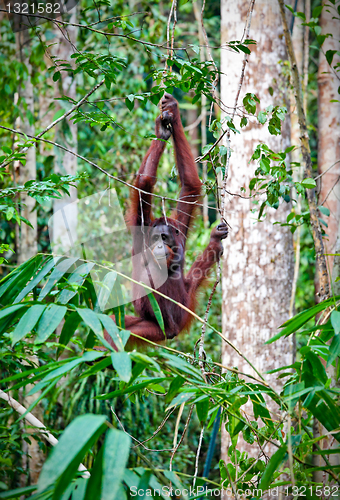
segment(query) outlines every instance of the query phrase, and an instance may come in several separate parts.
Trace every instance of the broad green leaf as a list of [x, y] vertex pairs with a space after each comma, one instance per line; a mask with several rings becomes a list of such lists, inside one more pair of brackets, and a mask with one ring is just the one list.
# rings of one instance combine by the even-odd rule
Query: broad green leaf
[[125, 345], [128, 338], [126, 335], [122, 336], [116, 324], [111, 317], [104, 314], [98, 314], [98, 316], [101, 322], [108, 333], [112, 339], [118, 350], [120, 351], [124, 350]]
[[313, 374], [317, 380], [323, 383], [324, 385], [327, 381], [327, 377], [328, 379], [325, 369], [320, 359], [314, 352], [310, 351], [305, 353], [305, 357], [308, 359], [312, 366]]
[[22, 289], [31, 278], [35, 271], [39, 266], [43, 258], [42, 254], [37, 256], [33, 257], [21, 265], [17, 268], [5, 278], [1, 281], [0, 292], [1, 301], [3, 304], [7, 304], [11, 302], [16, 295], [21, 292]]
[[261, 124], [265, 124], [267, 120], [267, 113], [264, 111], [260, 111], [257, 117], [257, 119]]
[[49, 261], [48, 259], [47, 262], [39, 272], [26, 286], [17, 296], [14, 301], [14, 303], [17, 303], [21, 301], [28, 293], [32, 291], [35, 286], [40, 282], [57, 263], [60, 259], [60, 257], [56, 258], [52, 257]]
[[51, 485], [58, 481], [54, 495], [56, 500], [66, 488], [71, 480], [74, 476], [84, 455], [88, 451], [105, 428], [104, 424], [106, 420], [106, 416], [86, 414], [75, 418], [62, 434], [58, 444], [54, 448], [45, 463], [41, 472], [38, 482], [38, 492], [41, 492]]
[[331, 316], [331, 323], [334, 329], [335, 333], [336, 334], [340, 334], [340, 312], [338, 311], [332, 311]]
[[154, 293], [151, 293], [147, 295], [149, 299], [150, 303], [156, 318], [159, 325], [164, 334], [166, 340], [166, 338], [164, 324], [162, 313], [158, 303], [156, 299], [153, 294]]
[[165, 398], [165, 402], [168, 403], [174, 398], [175, 394], [177, 394], [180, 388], [185, 383], [185, 379], [180, 376], [178, 376], [174, 378], [170, 384], [168, 392]]
[[326, 207], [322, 206], [318, 206], [319, 211], [325, 215], [328, 216], [330, 215], [330, 210]]
[[0, 493], [0, 499], [11, 499], [18, 498], [33, 492], [37, 489], [37, 485], [30, 485], [32, 486], [28, 486], [20, 488], [13, 489], [9, 491], [5, 491]]
[[172, 407], [182, 405], [180, 404], [185, 403], [189, 400], [195, 395], [192, 393], [183, 392], [183, 393], [178, 394], [172, 401], [170, 405], [166, 408], [166, 412], [167, 411], [172, 408]]
[[72, 258], [66, 259], [57, 264], [56, 268], [52, 272], [45, 286], [40, 293], [38, 300], [41, 301], [52, 289], [61, 278], [68, 270], [79, 258]]
[[305, 311], [303, 311], [287, 321], [281, 326], [282, 330], [272, 338], [264, 343], [269, 344], [277, 340], [283, 336], [287, 336], [295, 332], [301, 328], [310, 319], [320, 312], [325, 309], [330, 305], [334, 305], [334, 301], [340, 300], [340, 296], [336, 296], [326, 300], [320, 303]]
[[196, 368], [177, 356], [175, 356], [166, 352], [162, 352], [162, 357], [166, 358], [166, 362], [171, 366], [178, 369], [178, 370], [187, 374], [197, 379], [202, 383], [203, 383], [202, 375], [200, 371]]
[[138, 383], [120, 390], [113, 391], [109, 393], [98, 396], [97, 395], [95, 399], [103, 400], [110, 399], [127, 394], [129, 394], [140, 390], [143, 389], [148, 386], [153, 384], [162, 382], [168, 378], [166, 377], [151, 377], [147, 380], [143, 379], [143, 382]]
[[316, 187], [316, 183], [314, 179], [308, 178], [301, 180], [301, 184], [306, 188], [311, 189]]
[[12, 346], [19, 341], [29, 333], [36, 325], [47, 305], [36, 304], [30, 307], [29, 307], [27, 311], [21, 318], [15, 329], [11, 334], [12, 342]]
[[101, 310], [104, 311], [105, 309], [106, 304], [109, 298], [116, 281], [117, 277], [117, 273], [113, 271], [111, 271], [106, 274], [103, 281], [102, 280], [100, 291], [99, 290], [97, 301], [94, 310], [97, 311]]
[[329, 367], [340, 354], [340, 334], [336, 334], [333, 338], [329, 349], [329, 355], [327, 361], [327, 367]]
[[107, 431], [104, 444], [103, 461], [103, 477], [100, 500], [120, 500], [118, 492], [125, 470], [126, 465], [128, 460], [131, 443], [131, 438], [124, 432], [115, 429], [111, 429]]
[[91, 262], [86, 262], [78, 267], [67, 279], [70, 286], [74, 286], [74, 289], [63, 289], [58, 297], [57, 302], [61, 304], [65, 304], [69, 302], [71, 298], [75, 296], [78, 292], [77, 291], [77, 287], [82, 285], [88, 275], [94, 266], [95, 264]]
[[46, 308], [41, 317], [38, 324], [37, 329], [37, 336], [34, 343], [41, 343], [46, 341], [52, 334], [56, 329], [64, 317], [66, 313], [67, 309], [65, 306], [60, 306], [53, 303]]
[[30, 396], [34, 394], [40, 390], [52, 380], [56, 378], [60, 378], [64, 374], [69, 372], [77, 366], [82, 363], [91, 362], [101, 357], [103, 353], [96, 351], [86, 351], [82, 356], [72, 360], [65, 364], [50, 372], [30, 391], [28, 395]]
[[203, 400], [196, 403], [196, 409], [198, 418], [202, 426], [205, 424], [208, 415], [209, 407], [209, 397], [208, 397]]
[[12, 305], [8, 307], [6, 307], [0, 310], [0, 319], [2, 319], [6, 317], [24, 307], [27, 307], [27, 304], [19, 304], [17, 305]]
[[[80, 316], [77, 312], [73, 312], [67, 316], [60, 335], [59, 342], [62, 346], [66, 346], [75, 332], [81, 320]], [[62, 347], [58, 347], [57, 352], [57, 358], [59, 357], [64, 350], [64, 348]]]
[[278, 470], [281, 464], [287, 460], [288, 456], [287, 449], [287, 445], [283, 445], [276, 451], [269, 461], [262, 476], [261, 480], [257, 488], [264, 490], [263, 491], [267, 490], [273, 479], [274, 472]]
[[117, 372], [119, 378], [125, 382], [129, 382], [131, 375], [132, 364], [131, 359], [128, 353], [124, 352], [116, 352], [111, 354], [112, 365]]
[[103, 331], [101, 323], [98, 316], [94, 311], [90, 309], [86, 309], [76, 308], [76, 309], [78, 313], [81, 317], [85, 324], [89, 326], [94, 333], [98, 336], [103, 337]]

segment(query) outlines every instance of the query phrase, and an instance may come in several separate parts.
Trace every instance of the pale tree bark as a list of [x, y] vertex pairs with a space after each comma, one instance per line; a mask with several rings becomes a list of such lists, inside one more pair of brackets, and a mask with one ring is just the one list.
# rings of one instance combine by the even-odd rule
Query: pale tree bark
[[[318, 168], [321, 179], [319, 202], [330, 210], [330, 215], [327, 219], [324, 215], [320, 216], [327, 221], [328, 226], [325, 230], [328, 236], [325, 242], [327, 253], [335, 253], [335, 247], [340, 219], [340, 107], [338, 89], [340, 81], [334, 74], [325, 57], [324, 53], [329, 50], [339, 50], [339, 19], [332, 19], [335, 15], [335, 11], [328, 7], [322, 10], [320, 21], [323, 34], [331, 33], [333, 37], [327, 37], [323, 45], [323, 49], [320, 53], [318, 72]], [[329, 255], [328, 262], [331, 276], [333, 264], [333, 257]], [[334, 55], [334, 63], [340, 62], [340, 56]], [[329, 102], [332, 100], [338, 100], [338, 102]]]
[[[292, 86], [294, 90], [298, 118], [300, 130], [300, 142], [304, 168], [304, 174], [308, 179], [313, 177], [311, 153], [305, 112], [303, 106], [303, 100], [301, 86], [300, 76], [287, 20], [287, 12], [285, 6], [284, 0], [278, 0], [284, 35], [286, 41], [286, 45], [291, 67]], [[318, 214], [317, 201], [317, 197], [314, 189], [307, 189], [306, 192], [308, 203], [310, 218], [310, 223], [314, 242], [316, 261], [316, 273], [319, 289], [318, 297], [321, 301], [329, 296], [329, 289], [328, 273], [321, 228]]]
[[[31, 78], [32, 71], [32, 67], [29, 60], [31, 52], [30, 47], [30, 37], [28, 29], [16, 33], [16, 43], [18, 56], [27, 69], [27, 78], [19, 86], [18, 93], [23, 111], [23, 118], [17, 120], [16, 128], [29, 135], [34, 135], [34, 97], [33, 86]], [[20, 213], [24, 217], [32, 224], [33, 228], [22, 222], [20, 228], [17, 232], [17, 242], [16, 240], [18, 264], [21, 264], [33, 256], [37, 253], [37, 213], [34, 209], [35, 203], [34, 199], [22, 193], [20, 197], [21, 208]], [[26, 154], [26, 164], [15, 162], [15, 183], [22, 185], [28, 181], [36, 179], [36, 147], [30, 147]], [[25, 111], [23, 108], [23, 102], [27, 106]]]
[[[266, 220], [260, 223], [256, 222], [256, 216], [250, 211], [254, 206], [251, 200], [226, 195], [224, 215], [231, 227], [230, 234], [225, 243], [222, 286], [223, 294], [223, 332], [253, 364], [261, 373], [292, 363], [292, 342], [289, 337], [269, 345], [263, 344], [277, 332], [278, 327], [288, 319], [293, 270], [293, 249], [291, 232], [285, 227], [272, 224], [277, 221], [285, 221], [290, 209], [289, 204], [283, 204], [278, 210], [268, 209]], [[272, 0], [256, 0], [249, 37], [257, 41], [257, 46], [253, 46], [246, 70], [240, 97], [240, 102], [246, 92], [254, 92], [261, 100], [258, 111], [265, 109], [270, 104], [287, 105], [282, 90], [284, 85], [280, 78], [279, 60], [286, 60], [286, 54], [278, 6]], [[227, 189], [233, 193], [239, 193], [243, 186], [249, 193], [248, 186], [256, 167], [254, 163], [247, 164], [255, 148], [262, 141], [275, 151], [284, 150], [290, 143], [289, 117], [285, 119], [281, 136], [271, 136], [266, 126], [261, 126], [253, 120], [238, 134], [231, 136], [231, 149], [230, 168]], [[221, 5], [222, 15], [222, 42], [241, 39], [245, 25], [248, 5], [248, 0], [223, 0]], [[221, 98], [224, 105], [233, 106], [241, 75], [242, 56], [223, 49], [221, 53]], [[223, 364], [236, 367], [242, 372], [254, 373], [236, 353], [224, 344], [222, 353]], [[260, 449], [255, 445], [239, 442], [238, 448], [247, 451], [250, 456], [258, 456]], [[222, 427], [222, 457], [226, 462], [229, 443], [228, 435]], [[281, 391], [282, 383], [272, 375], [267, 380], [277, 391]], [[279, 418], [277, 407], [269, 406], [275, 420]], [[246, 419], [254, 420], [251, 407], [247, 407]], [[273, 446], [265, 445], [264, 452], [269, 455], [275, 450]], [[272, 97], [269, 91], [270, 86], [274, 92]]]

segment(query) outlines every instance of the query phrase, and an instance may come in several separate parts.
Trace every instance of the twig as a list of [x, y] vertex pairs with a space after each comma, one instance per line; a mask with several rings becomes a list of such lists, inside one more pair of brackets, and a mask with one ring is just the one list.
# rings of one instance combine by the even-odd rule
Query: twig
[[209, 298], [204, 317], [204, 322], [202, 326], [201, 333], [200, 337], [196, 343], [194, 349], [194, 354], [199, 343], [199, 365], [201, 369], [204, 380], [206, 381], [204, 366], [203, 356], [204, 352], [204, 341], [206, 330], [208, 314], [211, 306], [213, 296], [220, 281], [221, 270], [220, 263], [219, 263], [217, 271], [217, 277], [211, 292]]
[[[113, 409], [113, 408], [114, 407], [110, 406], [111, 411], [114, 415], [124, 433], [128, 435], [132, 440], [138, 443], [138, 446], [142, 446], [146, 451], [159, 452], [172, 451], [172, 449], [151, 449], [145, 446], [144, 443], [144, 442], [139, 441], [139, 440], [129, 433], [127, 432], [124, 426]], [[133, 447], [136, 448], [137, 446]]]
[[[48, 431], [42, 422], [35, 417], [32, 413], [28, 412], [26, 408], [8, 394], [1, 390], [0, 391], [0, 398], [4, 400], [16, 411], [21, 415], [24, 415], [25, 420], [34, 427], [38, 428], [45, 438], [52, 446], [56, 446], [58, 444], [58, 440]], [[86, 478], [90, 477], [90, 473], [88, 472], [86, 467], [81, 463], [78, 468], [79, 472], [84, 472], [82, 477]]]
[[339, 163], [340, 163], [340, 160], [337, 160], [337, 161], [333, 163], [333, 164], [320, 174], [313, 179], [316, 180], [320, 178], [325, 174], [332, 168]]
[[174, 434], [173, 443], [173, 449], [176, 449], [177, 443], [178, 431], [181, 418], [182, 414], [184, 409], [185, 403], [182, 403], [179, 408], [178, 415], [176, 421]]
[[143, 444], [147, 442], [157, 435], [163, 427], [170, 416], [175, 410], [176, 408], [175, 406], [173, 409], [169, 411], [169, 412], [164, 418], [161, 423], [153, 434], [148, 438], [140, 443]]
[[199, 458], [202, 444], [204, 432], [204, 427], [203, 425], [200, 433], [198, 446], [196, 454], [195, 463], [195, 469], [193, 481], [193, 488], [195, 488], [198, 472]]
[[170, 461], [169, 470], [172, 471], [172, 463], [174, 456], [182, 442], [187, 431], [193, 411], [194, 405], [191, 405], [189, 412], [189, 413], [183, 432], [179, 441], [172, 453], [170, 459]]

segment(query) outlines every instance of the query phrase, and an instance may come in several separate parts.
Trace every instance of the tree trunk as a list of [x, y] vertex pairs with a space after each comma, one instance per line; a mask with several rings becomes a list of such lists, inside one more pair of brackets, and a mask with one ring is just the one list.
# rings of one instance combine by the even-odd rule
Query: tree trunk
[[[293, 271], [293, 254], [292, 235], [288, 228], [272, 224], [276, 221], [285, 221], [291, 207], [284, 203], [278, 210], [268, 209], [266, 220], [258, 224], [250, 210], [254, 207], [252, 200], [226, 195], [225, 206], [225, 216], [231, 227], [230, 235], [225, 244], [222, 285], [223, 293], [223, 311], [222, 318], [224, 335], [237, 346], [260, 372], [291, 364], [292, 360], [292, 342], [290, 338], [281, 340], [270, 345], [263, 344], [277, 332], [278, 327], [288, 319]], [[281, 25], [279, 9], [276, 3], [270, 0], [256, 0], [249, 37], [258, 41], [253, 47], [246, 70], [239, 102], [246, 92], [254, 92], [261, 100], [258, 111], [272, 104], [287, 105], [283, 91], [284, 85], [280, 78], [280, 69], [278, 61], [286, 59], [285, 45]], [[233, 193], [239, 193], [243, 186], [248, 192], [249, 181], [254, 176], [255, 164], [247, 164], [257, 144], [264, 141], [273, 151], [284, 150], [290, 143], [289, 119], [286, 118], [281, 136], [271, 136], [266, 128], [252, 120], [242, 132], [231, 137], [231, 152], [229, 179], [227, 189]], [[224, 105], [233, 106], [241, 75], [242, 56], [231, 51], [224, 50], [221, 54], [221, 97]], [[222, 42], [241, 39], [246, 21], [248, 0], [222, 0]], [[241, 371], [254, 375], [248, 364], [226, 345], [222, 347], [223, 365], [236, 366]], [[229, 436], [222, 428], [222, 458], [228, 462]], [[247, 451], [252, 456], [257, 456], [260, 450], [256, 446], [241, 442], [237, 448]], [[270, 383], [279, 392], [283, 383], [270, 375]], [[269, 455], [275, 450], [266, 444], [265, 453]], [[270, 95], [270, 86], [275, 94]], [[270, 410], [278, 410], [270, 406]], [[253, 413], [249, 406], [247, 410]]]
[[[32, 68], [29, 60], [31, 51], [30, 48], [30, 38], [28, 29], [16, 33], [16, 38], [17, 50], [22, 63], [27, 67], [27, 77], [23, 84], [19, 86], [19, 95], [21, 107], [24, 102], [27, 107], [23, 114], [23, 118], [17, 120], [16, 127], [23, 132], [29, 135], [34, 135], [34, 104], [33, 85], [31, 79]], [[35, 200], [25, 194], [21, 194], [20, 199], [21, 208], [19, 213], [32, 224], [33, 228], [21, 222], [20, 231], [17, 231], [17, 242], [16, 242], [18, 262], [20, 264], [26, 261], [37, 253], [37, 211], [33, 210], [35, 205]], [[15, 162], [16, 184], [23, 185], [30, 180], [36, 180], [36, 148], [33, 146], [27, 150], [25, 166], [20, 162]]]
[[[339, 23], [338, 19], [332, 19], [335, 15], [335, 11], [328, 7], [321, 10], [320, 25], [322, 29], [322, 34], [333, 34], [326, 39], [319, 54], [318, 81], [318, 169], [320, 177], [320, 187], [319, 204], [329, 209], [330, 213], [328, 217], [321, 213], [321, 217], [328, 223], [328, 228], [324, 228], [328, 236], [325, 240], [325, 252], [333, 254], [340, 253], [340, 144], [340, 107], [338, 90], [339, 82], [328, 63], [324, 54], [329, 50], [338, 50], [339, 43], [338, 38]], [[329, 276], [332, 281], [332, 292], [337, 295], [340, 291], [340, 283], [335, 281], [340, 274], [340, 259], [331, 255], [327, 259], [329, 270]], [[336, 448], [337, 445], [333, 437], [327, 437], [318, 442], [322, 449]], [[328, 432], [319, 422], [314, 421], [314, 438]], [[332, 386], [338, 386], [336, 367], [330, 366], [327, 371], [332, 380]], [[331, 454], [328, 459], [332, 465], [339, 465], [339, 455]], [[314, 455], [314, 464], [317, 468], [325, 463], [320, 455]], [[324, 478], [322, 471], [317, 471], [312, 475], [315, 481], [322, 482]], [[334, 55], [333, 64], [340, 61], [339, 56]], [[339, 102], [330, 102], [335, 99]]]
[[[54, 214], [69, 204], [73, 204], [72, 209], [67, 211], [67, 221], [69, 232], [65, 226], [65, 222], [63, 217], [55, 217], [53, 221], [53, 242], [56, 248], [68, 248], [70, 241], [68, 236], [70, 233], [76, 242], [77, 228], [77, 189], [73, 187], [69, 188], [70, 195], [54, 201], [53, 208]], [[66, 31], [55, 28], [56, 40], [57, 43], [53, 52], [58, 59], [65, 60], [71, 62], [70, 56], [73, 54], [73, 47], [76, 43], [78, 28], [74, 26], [68, 26]], [[68, 118], [66, 123], [62, 122], [58, 127], [56, 131], [56, 142], [62, 145], [71, 151], [77, 152], [77, 124], [75, 124]], [[77, 171], [77, 158], [71, 154], [63, 151], [59, 148], [55, 148], [55, 172], [62, 175], [75, 175]], [[66, 95], [75, 100], [76, 98], [76, 79], [68, 76], [64, 71], [60, 82], [60, 94]], [[77, 18], [76, 7], [71, 12], [70, 23], [77, 23]]]
[[[318, 72], [318, 166], [319, 172], [322, 176], [321, 181], [319, 201], [322, 205], [330, 210], [330, 216], [326, 217], [321, 214], [321, 217], [326, 220], [328, 227], [324, 229], [328, 236], [325, 242], [326, 253], [335, 253], [335, 245], [337, 237], [340, 217], [340, 123], [340, 107], [338, 89], [339, 85], [339, 81], [334, 74], [323, 53], [329, 50], [338, 50], [339, 46], [338, 37], [339, 23], [338, 19], [332, 19], [336, 13], [330, 8], [324, 8], [321, 14], [320, 23], [322, 30], [322, 34], [331, 34], [334, 36], [326, 38], [323, 45], [323, 49], [320, 53]], [[330, 268], [330, 277], [333, 264], [334, 256], [328, 256], [328, 264]], [[335, 55], [333, 63], [340, 60], [339, 56]], [[338, 102], [329, 102], [332, 100], [338, 100]], [[334, 164], [333, 168], [329, 168]]]

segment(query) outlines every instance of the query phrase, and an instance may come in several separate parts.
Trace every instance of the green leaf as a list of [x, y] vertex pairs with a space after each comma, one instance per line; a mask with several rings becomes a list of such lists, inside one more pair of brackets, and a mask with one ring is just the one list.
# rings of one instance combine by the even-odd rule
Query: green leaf
[[0, 310], [0, 319], [2, 319], [13, 313], [18, 310], [24, 307], [28, 307], [27, 306], [26, 304], [17, 304], [19, 305], [14, 305], [7, 307], [4, 308]]
[[52, 122], [58, 119], [64, 115], [65, 114], [65, 110], [63, 109], [61, 109], [57, 111], [54, 116], [52, 120]]
[[75, 258], [71, 258], [63, 260], [59, 263], [58, 263], [56, 267], [51, 274], [45, 286], [40, 293], [38, 300], [41, 301], [52, 289], [55, 285], [61, 278], [78, 259], [76, 256]]
[[319, 211], [325, 215], [328, 216], [330, 215], [330, 210], [326, 207], [322, 206], [318, 206]]
[[340, 333], [340, 312], [338, 311], [332, 311], [331, 316], [331, 323], [334, 329], [336, 335]]
[[320, 303], [305, 311], [303, 311], [287, 321], [281, 326], [282, 330], [272, 338], [264, 343], [269, 344], [277, 340], [283, 336], [287, 336], [295, 332], [301, 328], [306, 322], [320, 312], [325, 309], [330, 305], [334, 304], [334, 300], [339, 300], [340, 296], [336, 296], [326, 300]]
[[248, 122], [247, 118], [243, 116], [241, 119], [240, 126], [241, 128], [246, 126]]
[[131, 101], [129, 98], [126, 98], [125, 101], [125, 103], [127, 107], [130, 110], [128, 111], [132, 111], [134, 107], [134, 100]]
[[95, 334], [100, 337], [103, 337], [103, 331], [101, 323], [98, 316], [95, 312], [90, 309], [86, 309], [76, 308], [77, 311], [86, 325], [88, 325]]
[[124, 432], [114, 429], [110, 429], [106, 435], [104, 444], [103, 461], [103, 477], [100, 500], [120, 500], [119, 493], [119, 489], [125, 470], [126, 465], [128, 460], [131, 443], [131, 438]]
[[123, 395], [132, 393], [140, 390], [143, 389], [148, 386], [153, 384], [162, 382], [168, 378], [166, 377], [151, 377], [147, 380], [142, 379], [145, 381], [127, 387], [123, 389], [118, 390], [105, 394], [98, 396], [97, 395], [95, 399], [103, 400], [115, 398]]
[[331, 65], [333, 60], [334, 55], [338, 52], [335, 50], [327, 50], [325, 54], [326, 59], [329, 65]]
[[316, 187], [316, 183], [314, 179], [308, 178], [301, 180], [301, 184], [306, 188], [311, 189]]
[[336, 334], [333, 338], [329, 349], [329, 353], [327, 361], [327, 367], [329, 367], [340, 354], [340, 335]]
[[[67, 345], [71, 338], [75, 332], [81, 320], [77, 312], [73, 312], [69, 315], [68, 315], [63, 326], [59, 340], [59, 344], [63, 345], [61, 346]], [[58, 347], [57, 354], [57, 359], [63, 351], [65, 349], [62, 347]]]
[[191, 393], [184, 392], [179, 394], [173, 399], [173, 400], [170, 405], [166, 408], [166, 411], [175, 406], [178, 406], [186, 402], [191, 399], [194, 395], [195, 394]]
[[82, 416], [76, 417], [64, 431], [58, 443], [54, 448], [45, 463], [41, 472], [38, 482], [38, 492], [41, 492], [58, 481], [55, 490], [53, 498], [58, 499], [76, 473], [79, 465], [84, 455], [91, 447], [105, 428], [106, 417], [104, 416], [87, 414]]
[[37, 328], [37, 336], [35, 340], [35, 344], [45, 342], [49, 338], [58, 326], [64, 317], [66, 313], [67, 309], [65, 306], [59, 306], [55, 304], [50, 304], [44, 312], [42, 316], [39, 321]]
[[323, 5], [319, 6], [318, 6], [313, 9], [312, 16], [314, 19], [319, 18], [320, 15], [322, 11], [323, 7]]
[[276, 451], [269, 461], [266, 467], [259, 483], [258, 488], [263, 490], [263, 491], [267, 490], [272, 481], [274, 473], [278, 470], [281, 464], [287, 460], [288, 455], [287, 450], [287, 446], [283, 445]]
[[207, 419], [209, 408], [209, 397], [208, 397], [203, 400], [196, 403], [196, 409], [198, 418], [201, 424], [203, 427]]
[[53, 81], [55, 82], [59, 80], [61, 76], [61, 75], [60, 71], [58, 71], [54, 73], [53, 76]]
[[148, 297], [152, 308], [158, 323], [164, 334], [166, 340], [164, 323], [162, 313], [157, 301], [152, 292], [146, 296]]
[[185, 379], [183, 377], [179, 376], [178, 376], [174, 378], [170, 384], [168, 392], [165, 398], [165, 402], [168, 403], [174, 398], [175, 394], [177, 394], [181, 386], [185, 383]]
[[21, 301], [28, 293], [32, 291], [35, 286], [39, 283], [58, 262], [60, 259], [60, 257], [54, 258], [53, 257], [49, 260], [48, 260], [40, 271], [26, 286], [17, 296], [14, 301], [14, 303], [17, 303]]
[[19, 341], [29, 333], [34, 328], [41, 316], [47, 305], [36, 304], [36, 305], [31, 306], [21, 318], [15, 329], [11, 334], [12, 342], [12, 346]]
[[131, 359], [128, 353], [124, 352], [116, 352], [111, 354], [111, 358], [113, 367], [117, 372], [119, 378], [125, 382], [129, 382], [131, 375], [132, 364]]
[[37, 489], [37, 485], [30, 485], [32, 486], [28, 486], [20, 488], [13, 489], [9, 491], [7, 491], [0, 493], [0, 499], [9, 499], [18, 498], [22, 496], [27, 494], [32, 493]]
[[328, 378], [324, 367], [319, 358], [314, 352], [310, 351], [305, 353], [306, 358], [308, 359], [312, 366], [313, 374], [317, 380], [322, 382], [324, 385], [327, 381], [327, 377]]
[[67, 280], [70, 286], [74, 286], [74, 289], [68, 290], [70, 289], [63, 289], [60, 294], [57, 300], [59, 304], [65, 304], [69, 302], [73, 296], [77, 295], [77, 287], [81, 286], [92, 269], [96, 263], [90, 262], [86, 262], [78, 267], [68, 278]]
[[265, 124], [267, 120], [267, 113], [264, 111], [260, 111], [257, 117], [257, 119], [261, 124]]
[[15, 211], [14, 207], [8, 207], [7, 211], [6, 212], [6, 220], [9, 221], [12, 219], [15, 213]]
[[96, 311], [100, 310], [104, 311], [105, 309], [106, 304], [109, 298], [116, 281], [117, 277], [117, 273], [113, 271], [111, 271], [106, 274], [103, 281], [102, 281], [100, 290], [98, 295], [96, 304], [94, 310]]
[[115, 323], [111, 317], [104, 314], [97, 314], [104, 327], [112, 339], [118, 350], [123, 351], [127, 341], [131, 333], [124, 330], [120, 331]]
[[66, 373], [70, 372], [74, 368], [82, 363], [89, 363], [96, 360], [102, 356], [102, 352], [94, 351], [87, 351], [81, 356], [66, 363], [61, 366], [50, 372], [37, 384], [32, 388], [28, 395], [30, 396], [34, 394], [40, 390], [47, 385], [50, 381], [60, 377]]

